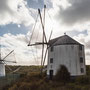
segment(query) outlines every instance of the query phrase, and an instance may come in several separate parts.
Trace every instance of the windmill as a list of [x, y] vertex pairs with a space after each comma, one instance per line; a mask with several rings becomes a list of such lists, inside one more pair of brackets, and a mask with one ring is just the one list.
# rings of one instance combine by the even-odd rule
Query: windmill
[[7, 62], [16, 63], [16, 61], [7, 61], [5, 60], [8, 56], [14, 52], [14, 50], [10, 51], [3, 59], [1, 56], [1, 44], [0, 47], [0, 77], [5, 76], [5, 64], [6, 66], [9, 70], [11, 73], [12, 69], [7, 65]]
[[[36, 46], [36, 45], [41, 45], [42, 46], [41, 66], [42, 68], [41, 68], [41, 74], [45, 63], [46, 57], [47, 56], [47, 52], [48, 50], [51, 46], [49, 46], [49, 41], [50, 41], [52, 35], [52, 30], [50, 34], [49, 39], [48, 41], [46, 36], [46, 33], [45, 33], [45, 10], [46, 10], [46, 5], [44, 5], [44, 18], [42, 18], [40, 9], [38, 9], [38, 13], [40, 17], [41, 25], [42, 25], [42, 31], [43, 31], [43, 35], [42, 35], [42, 42], [37, 42], [35, 44], [31, 44], [31, 39], [32, 39], [32, 36], [33, 34], [31, 35], [30, 42], [29, 42], [28, 46]], [[45, 50], [45, 44], [47, 46]], [[37, 22], [37, 19], [36, 19], [36, 22]], [[35, 24], [36, 25], [36, 23]], [[38, 17], [37, 18], [38, 18]], [[34, 27], [35, 28], [35, 27]], [[45, 52], [45, 53], [44, 53]]]

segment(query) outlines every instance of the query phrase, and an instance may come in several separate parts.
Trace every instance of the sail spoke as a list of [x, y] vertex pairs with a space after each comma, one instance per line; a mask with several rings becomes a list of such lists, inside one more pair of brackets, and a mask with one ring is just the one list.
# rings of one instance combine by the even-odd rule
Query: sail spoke
[[12, 53], [15, 51], [13, 50], [2, 59], [4, 60]]

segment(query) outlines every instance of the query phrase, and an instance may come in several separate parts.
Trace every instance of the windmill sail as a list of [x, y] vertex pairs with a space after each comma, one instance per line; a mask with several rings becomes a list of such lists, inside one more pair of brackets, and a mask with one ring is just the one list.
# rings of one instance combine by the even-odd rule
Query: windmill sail
[[[42, 47], [41, 61], [41, 67], [44, 67], [42, 66], [44, 66], [47, 53], [49, 46], [48, 48], [48, 43], [50, 41], [52, 33], [52, 30], [48, 41], [47, 40], [46, 34], [45, 31], [45, 13], [46, 5], [44, 5], [44, 15], [43, 19], [40, 11], [40, 9], [38, 9], [38, 13], [40, 17], [40, 19], [42, 30], [42, 34], [41, 41], [39, 42], [35, 41], [37, 42], [33, 44], [29, 44], [28, 46], [37, 46], [41, 45]], [[41, 73], [42, 71], [43, 68], [41, 69]], [[46, 47], [47, 45], [47, 49]], [[31, 34], [31, 36], [32, 36], [32, 35]], [[30, 40], [31, 42], [31, 39]]]
[[5, 62], [10, 63], [11, 62], [12, 63], [16, 63], [16, 58], [15, 57], [14, 50], [13, 50], [7, 54], [6, 55], [2, 60]]

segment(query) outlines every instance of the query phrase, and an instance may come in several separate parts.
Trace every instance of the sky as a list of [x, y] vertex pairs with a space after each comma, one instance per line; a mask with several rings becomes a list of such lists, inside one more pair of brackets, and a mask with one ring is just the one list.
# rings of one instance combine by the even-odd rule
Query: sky
[[[11, 50], [14, 50], [15, 58], [14, 55], [11, 55], [5, 59], [8, 60], [15, 60], [16, 57], [17, 65], [38, 65], [40, 64], [41, 52], [41, 48], [40, 46], [30, 47], [27, 46], [30, 40], [33, 28], [34, 27], [37, 16], [38, 16], [37, 23], [35, 29], [34, 34], [31, 41], [33, 43], [36, 41], [40, 41], [42, 36], [42, 29], [39, 16], [38, 15], [38, 8], [40, 8], [42, 16], [43, 17], [44, 15], [44, 13], [43, 8], [45, 3], [47, 7], [46, 9], [45, 26], [45, 30], [47, 37], [48, 38], [49, 38], [50, 32], [53, 31], [52, 35], [52, 39], [53, 38], [64, 35], [65, 31], [66, 33], [66, 34], [70, 36], [82, 44], [86, 45], [85, 46], [85, 56], [86, 64], [90, 65], [90, 19], [90, 0], [0, 0], [0, 41], [2, 58], [6, 56]], [[9, 58], [12, 57], [12, 59]]]

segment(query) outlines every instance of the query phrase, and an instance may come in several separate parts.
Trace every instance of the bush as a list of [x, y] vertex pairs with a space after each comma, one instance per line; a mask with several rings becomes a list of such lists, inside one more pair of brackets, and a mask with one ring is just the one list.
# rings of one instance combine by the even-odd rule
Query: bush
[[64, 82], [64, 83], [69, 81], [70, 79], [70, 74], [67, 69], [64, 65], [61, 65], [57, 72], [55, 76], [55, 80], [57, 81]]

